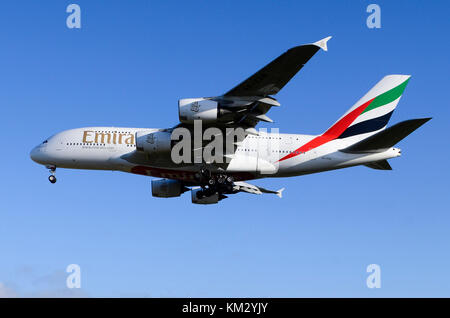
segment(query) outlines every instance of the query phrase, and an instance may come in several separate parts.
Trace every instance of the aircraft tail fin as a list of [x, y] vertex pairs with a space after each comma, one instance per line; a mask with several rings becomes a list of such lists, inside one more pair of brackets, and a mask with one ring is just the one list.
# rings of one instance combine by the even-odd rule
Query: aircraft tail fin
[[389, 148], [392, 147], [407, 136], [431, 119], [432, 118], [423, 118], [419, 119], [413, 119], [404, 121], [396, 124], [371, 136], [348, 147], [344, 149], [340, 150], [341, 151], [349, 153], [355, 153], [378, 152], [384, 151]]
[[387, 75], [381, 80], [352, 107], [333, 125], [323, 134], [332, 138], [341, 138], [355, 137], [356, 140], [361, 140], [385, 128], [393, 112], [397, 105], [410, 78], [410, 75]]

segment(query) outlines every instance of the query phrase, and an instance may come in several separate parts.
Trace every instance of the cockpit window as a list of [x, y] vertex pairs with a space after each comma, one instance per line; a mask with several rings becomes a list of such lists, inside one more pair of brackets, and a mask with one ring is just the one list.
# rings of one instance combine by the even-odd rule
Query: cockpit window
[[47, 143], [48, 141], [49, 140], [45, 140], [44, 142], [43, 140], [43, 144]]

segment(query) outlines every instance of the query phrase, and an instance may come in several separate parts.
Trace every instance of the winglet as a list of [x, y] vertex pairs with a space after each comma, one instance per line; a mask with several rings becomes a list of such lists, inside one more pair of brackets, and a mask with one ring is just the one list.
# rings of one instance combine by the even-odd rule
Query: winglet
[[332, 37], [333, 36], [329, 36], [325, 38], [318, 41], [312, 44], [317, 46], [325, 51], [327, 51], [327, 45], [328, 39], [329, 41]]
[[276, 190], [276, 195], [280, 198], [282, 198], [282, 193], [285, 189], [286, 188], [283, 188], [279, 189], [277, 192]]

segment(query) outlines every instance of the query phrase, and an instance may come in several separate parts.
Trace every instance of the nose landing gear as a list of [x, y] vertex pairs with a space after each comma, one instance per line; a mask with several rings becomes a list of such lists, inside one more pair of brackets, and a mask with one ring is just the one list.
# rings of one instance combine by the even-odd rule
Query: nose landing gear
[[57, 180], [55, 176], [54, 175], [50, 175], [48, 178], [51, 183], [55, 183]]
[[57, 180], [55, 176], [55, 174], [56, 166], [46, 166], [49, 170], [49, 171], [51, 174], [48, 178], [48, 179], [53, 185]]

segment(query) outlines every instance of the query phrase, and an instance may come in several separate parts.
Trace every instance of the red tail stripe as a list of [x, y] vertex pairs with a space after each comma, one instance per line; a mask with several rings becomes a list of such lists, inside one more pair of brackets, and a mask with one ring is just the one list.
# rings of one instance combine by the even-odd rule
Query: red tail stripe
[[374, 99], [373, 98], [355, 109], [346, 115], [337, 122], [324, 133], [303, 145], [299, 148], [280, 159], [279, 162], [283, 161], [296, 156], [303, 152], [306, 152], [322, 145], [330, 141], [335, 139], [341, 135], [351, 124], [370, 104]]

